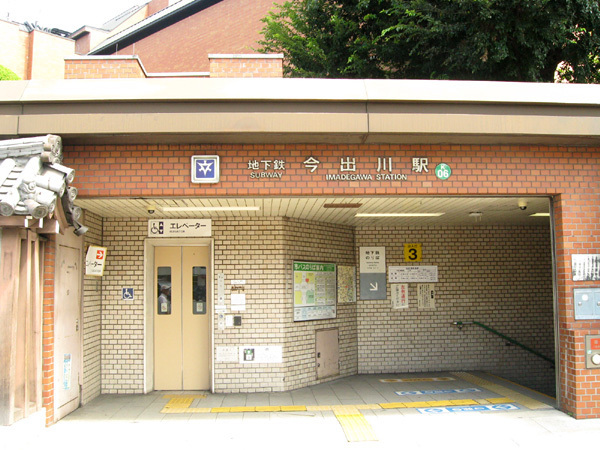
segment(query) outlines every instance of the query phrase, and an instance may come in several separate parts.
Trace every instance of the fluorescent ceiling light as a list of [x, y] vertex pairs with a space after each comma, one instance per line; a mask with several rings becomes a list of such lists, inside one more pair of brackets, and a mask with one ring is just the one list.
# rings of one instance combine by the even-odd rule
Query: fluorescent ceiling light
[[360, 213], [355, 215], [355, 217], [438, 217], [443, 215], [446, 213]]
[[363, 203], [325, 203], [327, 204], [323, 204], [323, 208], [350, 208], [350, 209], [354, 208], [358, 208], [363, 205], [361, 204]]
[[530, 217], [549, 217], [550, 215], [550, 213], [533, 213], [535, 214], [531, 214]]
[[166, 212], [198, 212], [203, 211], [207, 212], [216, 211], [256, 211], [260, 210], [260, 206], [241, 206], [219, 207], [200, 207], [193, 206], [191, 207], [162, 207], [161, 209]]

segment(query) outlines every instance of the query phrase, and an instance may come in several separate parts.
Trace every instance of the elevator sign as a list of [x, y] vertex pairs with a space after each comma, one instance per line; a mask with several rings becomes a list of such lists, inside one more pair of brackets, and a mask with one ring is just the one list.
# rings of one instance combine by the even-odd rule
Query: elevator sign
[[151, 237], [161, 238], [166, 237], [211, 237], [211, 219], [162, 219], [158, 220], [148, 220], [148, 236]]

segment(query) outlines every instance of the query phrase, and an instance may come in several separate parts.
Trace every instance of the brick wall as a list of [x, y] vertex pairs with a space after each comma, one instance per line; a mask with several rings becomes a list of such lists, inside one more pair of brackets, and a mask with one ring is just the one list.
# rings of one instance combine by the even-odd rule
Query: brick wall
[[[193, 154], [218, 154], [221, 158], [221, 180], [217, 185], [202, 186], [202, 196], [276, 196], [337, 195], [347, 197], [369, 195], [512, 195], [517, 196], [540, 195], [553, 197], [556, 232], [556, 258], [559, 329], [561, 346], [561, 364], [558, 371], [561, 390], [560, 406], [578, 417], [600, 417], [600, 401], [589, 396], [600, 386], [600, 372], [582, 368], [582, 334], [600, 334], [600, 321], [575, 321], [573, 315], [573, 287], [599, 287], [599, 282], [573, 282], [571, 272], [571, 254], [600, 254], [600, 176], [597, 171], [600, 161], [600, 148], [593, 147], [438, 145], [278, 145], [142, 145], [132, 146], [66, 147], [65, 164], [78, 172], [76, 183], [81, 197], [173, 197], [198, 196], [199, 188], [189, 182], [189, 160]], [[325, 174], [339, 173], [340, 159], [356, 158], [357, 171], [373, 171], [378, 157], [393, 158], [395, 172], [409, 174], [406, 181], [326, 181]], [[281, 180], [250, 180], [248, 160], [269, 160], [275, 156], [285, 158], [285, 173]], [[450, 179], [443, 181], [436, 178], [433, 170], [418, 175], [411, 172], [413, 157], [428, 157], [431, 170], [441, 161], [451, 165], [453, 173]], [[311, 155], [321, 161], [318, 170], [313, 174], [302, 163]], [[103, 167], [106, 174], [99, 174], [94, 167]], [[133, 170], [136, 174], [135, 178], [129, 177]]]
[[[86, 404], [101, 393], [101, 346], [102, 290], [102, 277], [84, 275], [83, 286], [83, 302], [82, 307], [83, 325], [82, 329], [83, 339], [83, 374], [81, 400], [82, 404]], [[83, 220], [89, 230], [84, 236], [85, 242], [84, 253], [89, 245], [94, 245], [102, 246], [103, 240], [102, 230], [103, 218], [86, 211]]]
[[83, 57], [81, 58], [69, 58], [65, 59], [64, 74], [64, 79], [97, 79], [120, 78], [146, 78], [146, 75], [139, 59], [134, 57], [112, 58], [99, 58]]
[[138, 55], [149, 73], [176, 72], [209, 72], [208, 54], [242, 54], [254, 52], [259, 47], [255, 43], [261, 38], [260, 31], [263, 27], [261, 20], [273, 6], [273, 0], [224, 0], [212, 6], [151, 35], [127, 47], [119, 48], [117, 55]]
[[262, 55], [209, 55], [210, 67], [210, 78], [283, 78], [283, 55]]
[[404, 265], [404, 243], [422, 243], [424, 265], [438, 266], [439, 282], [435, 284], [436, 306], [434, 310], [417, 308], [417, 284], [409, 284], [409, 309], [392, 310], [390, 284], [388, 284], [388, 299], [358, 302], [359, 352], [359, 373], [394, 373], [451, 370], [483, 370], [509, 379], [550, 395], [555, 395], [555, 373], [550, 363], [516, 346], [506, 346], [504, 340], [475, 325], [467, 325], [461, 331], [451, 323], [455, 321], [478, 321], [550, 358], [554, 360], [554, 326], [552, 280], [551, 239], [549, 227], [493, 227], [476, 225], [472, 227], [359, 227], [356, 231], [357, 247], [385, 246], [387, 265]]
[[42, 402], [43, 406], [46, 410], [46, 424], [50, 426], [54, 421], [54, 312], [55, 265], [56, 255], [56, 240], [54, 236], [50, 235], [44, 246], [43, 277], [43, 306], [42, 329]]

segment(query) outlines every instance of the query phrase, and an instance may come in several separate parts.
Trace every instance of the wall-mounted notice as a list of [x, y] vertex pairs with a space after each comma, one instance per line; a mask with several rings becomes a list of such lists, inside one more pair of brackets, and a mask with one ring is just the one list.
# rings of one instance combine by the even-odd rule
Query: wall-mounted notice
[[418, 305], [419, 309], [435, 309], [435, 284], [431, 283], [421, 284], [417, 285], [417, 291]]
[[233, 362], [237, 363], [239, 360], [239, 350], [237, 346], [216, 346], [216, 362]]
[[600, 255], [596, 254], [582, 254], [578, 255], [572, 255], [572, 271], [573, 281], [595, 281], [600, 280]]
[[391, 284], [392, 298], [392, 309], [405, 309], [409, 307], [408, 294], [408, 284]]
[[438, 266], [390, 266], [389, 269], [388, 278], [390, 283], [431, 283], [438, 282]]
[[239, 346], [239, 361], [241, 364], [254, 363], [261, 363], [274, 364], [283, 362], [282, 351], [282, 346], [258, 346], [248, 345], [248, 346]]
[[387, 296], [386, 269], [386, 262], [385, 247], [360, 247], [360, 300], [385, 300]]
[[293, 269], [294, 321], [302, 321], [335, 318], [336, 314], [337, 286], [336, 271], [336, 264], [309, 262], [293, 262]]
[[337, 271], [338, 303], [352, 303], [356, 302], [356, 266], [338, 266]]

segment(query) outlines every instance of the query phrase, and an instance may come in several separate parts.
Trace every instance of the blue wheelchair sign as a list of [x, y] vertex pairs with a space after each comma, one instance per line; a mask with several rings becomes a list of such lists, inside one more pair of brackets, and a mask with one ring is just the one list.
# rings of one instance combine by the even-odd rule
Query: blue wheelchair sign
[[134, 288], [122, 288], [122, 299], [125, 300], [130, 300], [128, 301], [134, 300]]

